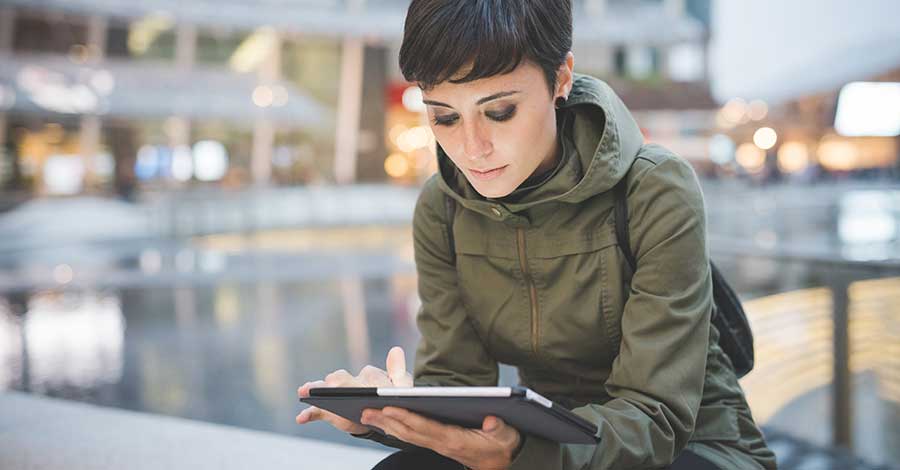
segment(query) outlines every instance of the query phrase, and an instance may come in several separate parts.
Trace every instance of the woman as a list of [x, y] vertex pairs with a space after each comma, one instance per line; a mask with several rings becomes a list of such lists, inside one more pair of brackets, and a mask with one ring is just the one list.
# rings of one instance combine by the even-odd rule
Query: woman
[[[695, 174], [685, 161], [659, 146], [645, 145], [638, 127], [620, 100], [603, 81], [573, 73], [571, 1], [480, 0], [412, 0], [407, 16], [399, 63], [406, 79], [421, 86], [438, 147], [439, 172], [424, 185], [413, 216], [414, 244], [422, 307], [417, 320], [421, 335], [413, 376], [405, 372], [402, 349], [394, 348], [388, 355], [387, 372], [368, 365], [356, 378], [342, 370], [300, 388], [303, 397], [315, 386], [497, 385], [499, 362], [518, 366], [521, 383], [597, 424], [598, 445], [559, 444], [521, 433], [494, 417], [487, 417], [481, 429], [465, 429], [436, 422], [401, 409], [367, 410], [358, 424], [311, 407], [297, 417], [298, 424], [323, 419], [345, 431], [406, 450], [391, 455], [376, 468], [577, 469], [650, 468], [732, 469], [775, 468], [775, 461], [751, 415], [731, 364], [717, 344], [718, 332], [711, 324], [712, 296], [703, 200]], [[630, 274], [614, 233], [613, 189], [621, 180], [627, 189], [631, 248], [639, 263]], [[381, 428], [391, 437], [381, 438], [365, 425]]]

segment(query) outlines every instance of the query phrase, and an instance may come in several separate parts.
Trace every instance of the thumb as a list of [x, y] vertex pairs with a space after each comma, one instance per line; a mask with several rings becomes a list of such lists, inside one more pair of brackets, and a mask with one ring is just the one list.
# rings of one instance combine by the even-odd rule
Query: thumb
[[485, 432], [494, 432], [501, 427], [503, 423], [501, 419], [493, 416], [486, 416], [483, 422], [482, 430]]
[[386, 367], [387, 373], [392, 382], [393, 385], [397, 387], [410, 387], [413, 385], [406, 371], [406, 363], [404, 351], [401, 347], [395, 346], [388, 353], [386, 360]]

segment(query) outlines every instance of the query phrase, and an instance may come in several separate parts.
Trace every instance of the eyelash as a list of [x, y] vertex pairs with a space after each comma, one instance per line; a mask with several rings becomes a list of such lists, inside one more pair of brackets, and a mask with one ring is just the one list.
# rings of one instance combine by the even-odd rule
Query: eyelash
[[[489, 118], [496, 122], [504, 122], [510, 120], [515, 115], [516, 107], [514, 106], [509, 108], [505, 111], [499, 114], [494, 115], [486, 114]], [[451, 117], [436, 117], [432, 119], [433, 124], [439, 126], [449, 126], [453, 124], [458, 120], [458, 116], [455, 115]]]

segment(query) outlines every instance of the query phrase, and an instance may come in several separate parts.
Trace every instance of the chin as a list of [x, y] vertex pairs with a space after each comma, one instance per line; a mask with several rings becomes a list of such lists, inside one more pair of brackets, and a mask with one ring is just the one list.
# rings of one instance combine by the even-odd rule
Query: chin
[[489, 198], [495, 199], [504, 197], [512, 193], [515, 188], [508, 188], [500, 186], [486, 185], [477, 185], [472, 182], [472, 185], [477, 192], [484, 197]]

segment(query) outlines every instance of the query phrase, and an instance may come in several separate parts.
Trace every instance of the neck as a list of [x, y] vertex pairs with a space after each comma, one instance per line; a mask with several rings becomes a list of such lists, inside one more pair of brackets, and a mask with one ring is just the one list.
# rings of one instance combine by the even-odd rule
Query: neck
[[541, 180], [546, 175], [554, 169], [558, 164], [561, 158], [561, 154], [562, 148], [559, 141], [559, 130], [557, 127], [557, 132], [553, 139], [553, 143], [549, 152], [531, 175], [523, 182], [523, 186], [527, 186]]

